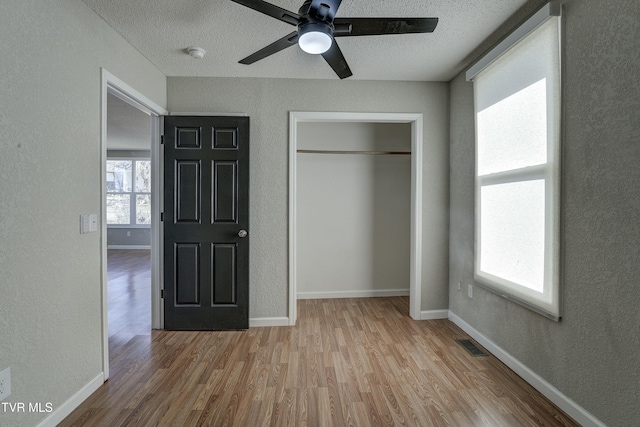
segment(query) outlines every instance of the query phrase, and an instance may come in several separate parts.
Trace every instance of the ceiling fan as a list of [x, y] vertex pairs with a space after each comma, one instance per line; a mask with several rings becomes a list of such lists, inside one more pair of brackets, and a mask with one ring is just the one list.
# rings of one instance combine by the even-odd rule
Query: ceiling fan
[[424, 33], [433, 32], [438, 22], [438, 18], [336, 18], [335, 16], [342, 0], [305, 0], [297, 13], [292, 12], [261, 0], [231, 0], [245, 6], [289, 24], [297, 27], [297, 30], [289, 34], [238, 62], [242, 64], [251, 64], [256, 62], [293, 45], [298, 44], [303, 51], [312, 54], [321, 54], [327, 62], [341, 79], [349, 77], [352, 73], [338, 45], [334, 39], [340, 37], [418, 33]]

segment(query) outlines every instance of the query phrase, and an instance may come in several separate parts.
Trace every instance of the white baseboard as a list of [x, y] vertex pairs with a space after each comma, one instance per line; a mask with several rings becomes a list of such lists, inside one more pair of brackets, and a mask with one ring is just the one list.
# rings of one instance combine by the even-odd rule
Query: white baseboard
[[450, 312], [449, 319], [463, 330], [532, 386], [550, 400], [567, 414], [584, 427], [606, 427], [606, 425], [533, 371], [521, 362], [478, 331], [454, 313]]
[[107, 249], [114, 249], [118, 250], [120, 249], [139, 250], [143, 249], [150, 250], [152, 246], [148, 245], [109, 245], [108, 244]]
[[449, 310], [443, 309], [445, 310], [429, 310], [421, 311], [420, 320], [427, 320], [448, 319], [449, 317]]
[[274, 317], [272, 318], [253, 318], [249, 319], [249, 327], [263, 327], [286, 326], [290, 326], [288, 317]]
[[55, 427], [61, 422], [104, 383], [104, 374], [102, 372], [65, 402], [48, 415], [37, 427]]
[[343, 291], [331, 291], [309, 292], [297, 292], [297, 299], [327, 299], [350, 298], [388, 297], [399, 296], [409, 296], [409, 289], [403, 290], [398, 290], [391, 289], [387, 290], [365, 290]]

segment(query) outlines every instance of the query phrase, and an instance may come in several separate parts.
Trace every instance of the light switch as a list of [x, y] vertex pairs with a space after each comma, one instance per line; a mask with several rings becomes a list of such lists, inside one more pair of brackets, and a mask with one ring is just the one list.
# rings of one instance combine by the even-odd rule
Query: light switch
[[0, 372], [0, 401], [4, 400], [11, 395], [12, 391], [11, 390], [11, 371], [10, 367]]
[[97, 231], [97, 214], [80, 214], [80, 233], [83, 234]]
[[81, 214], [80, 217], [80, 233], [83, 234], [88, 233], [90, 228], [90, 215], [88, 214]]

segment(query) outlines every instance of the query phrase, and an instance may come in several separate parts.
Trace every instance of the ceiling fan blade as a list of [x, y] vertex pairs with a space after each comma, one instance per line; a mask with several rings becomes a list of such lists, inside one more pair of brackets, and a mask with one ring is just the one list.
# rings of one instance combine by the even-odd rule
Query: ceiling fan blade
[[323, 57], [326, 61], [336, 73], [340, 79], [343, 79], [352, 76], [352, 73], [338, 45], [335, 40], [334, 40], [329, 50], [322, 54]]
[[438, 18], [336, 18], [334, 21], [335, 30], [334, 37], [358, 36], [415, 33], [426, 33], [433, 32], [436, 27], [438, 22]]
[[298, 14], [276, 6], [265, 1], [257, 0], [230, 0], [236, 3], [240, 4], [277, 19], [292, 25], [298, 26], [300, 17]]
[[309, 9], [309, 14], [315, 16], [320, 19], [327, 22], [332, 22], [340, 5], [342, 0], [312, 0]]
[[287, 48], [294, 45], [298, 43], [298, 35], [297, 31], [295, 31], [278, 40], [262, 49], [243, 59], [239, 61], [239, 63], [248, 65], [256, 62], [264, 58]]

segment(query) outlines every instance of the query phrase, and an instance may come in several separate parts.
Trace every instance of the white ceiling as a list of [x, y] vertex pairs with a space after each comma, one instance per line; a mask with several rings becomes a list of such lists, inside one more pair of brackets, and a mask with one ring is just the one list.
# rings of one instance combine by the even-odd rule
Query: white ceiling
[[[338, 78], [321, 56], [307, 54], [294, 46], [251, 65], [237, 64], [240, 60], [296, 29], [292, 26], [228, 0], [85, 0], [83, 1], [167, 76], [255, 77], [333, 79]], [[439, 17], [439, 22], [435, 32], [428, 34], [417, 34], [339, 38], [338, 42], [354, 75], [349, 79], [376, 80], [448, 81], [464, 68], [466, 56], [528, 0], [343, 0], [337, 17]], [[270, 0], [272, 4], [296, 12], [304, 0]], [[186, 50], [190, 46], [200, 46], [208, 52], [204, 59], [196, 60], [187, 55]]]
[[111, 94], [107, 94], [107, 150], [150, 150], [151, 146], [151, 120], [150, 116]]

